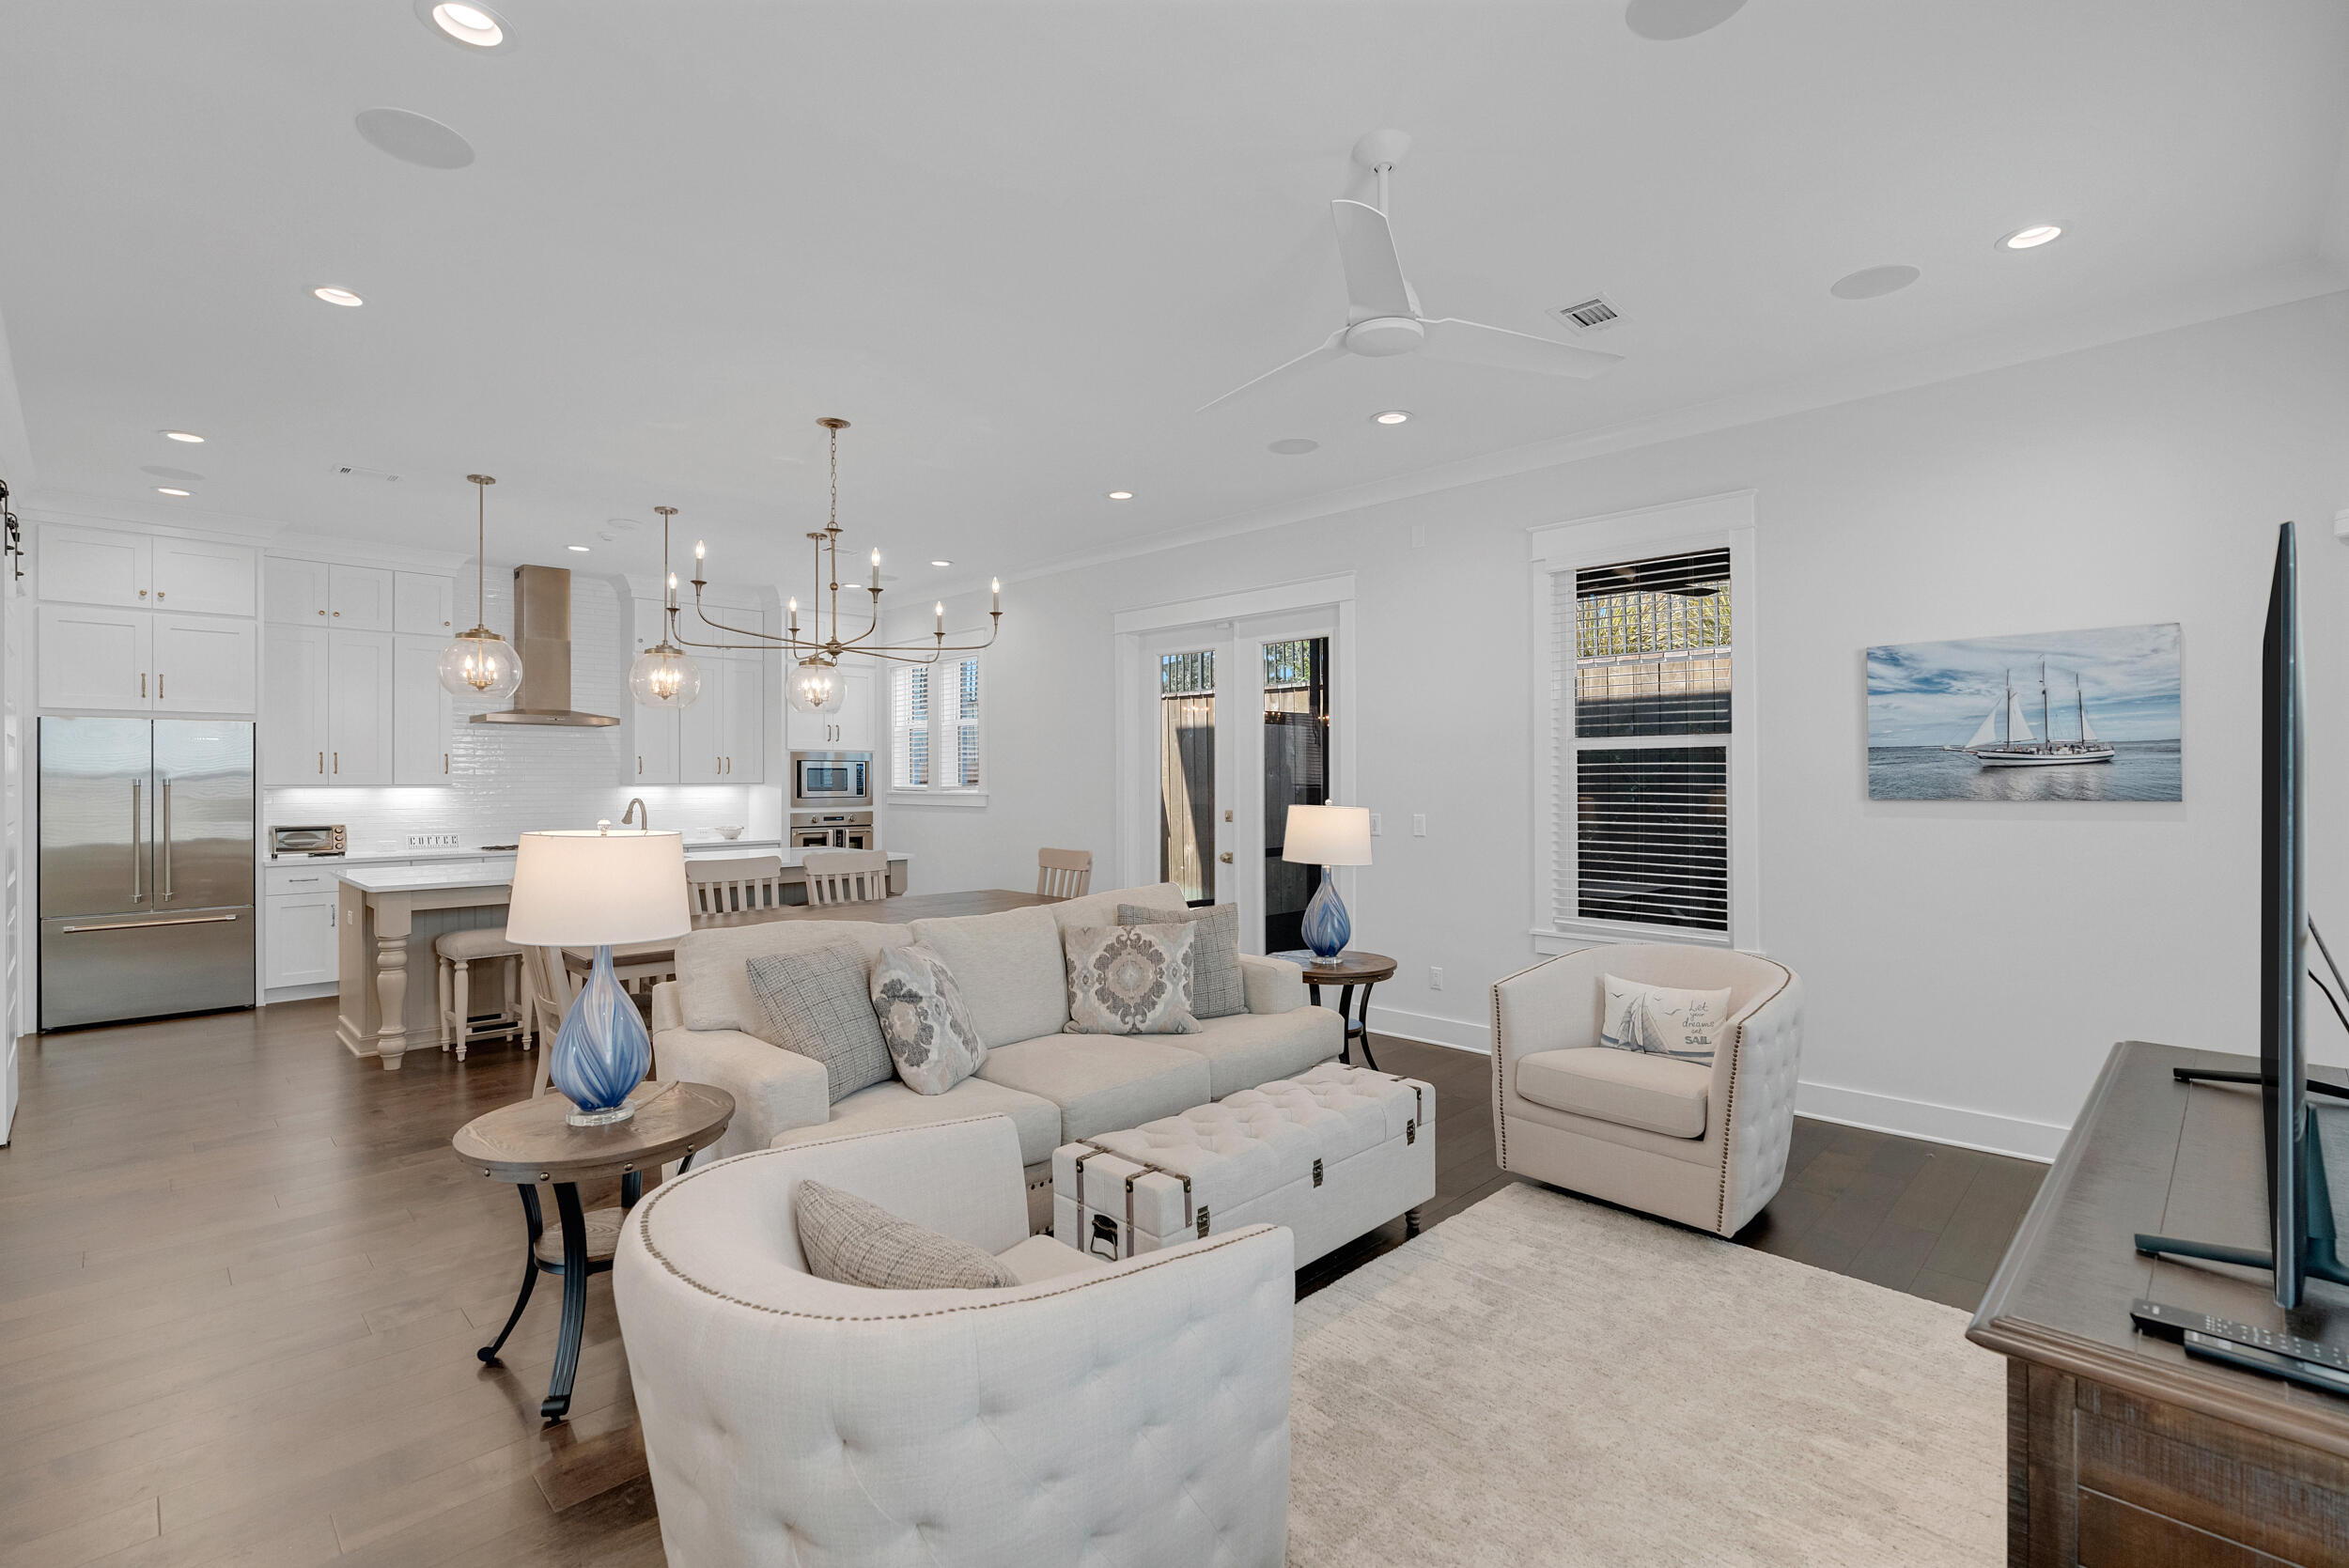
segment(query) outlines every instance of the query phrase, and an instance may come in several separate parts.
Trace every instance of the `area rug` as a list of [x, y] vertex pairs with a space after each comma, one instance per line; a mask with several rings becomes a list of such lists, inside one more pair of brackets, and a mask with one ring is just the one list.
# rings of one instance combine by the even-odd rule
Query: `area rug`
[[1513, 1185], [1297, 1304], [1289, 1561], [1300, 1568], [1366, 1568], [1373, 1564], [1870, 1568], [1993, 1564], [2004, 1556], [2003, 1362], [1964, 1340], [1965, 1312], [1535, 1186]]

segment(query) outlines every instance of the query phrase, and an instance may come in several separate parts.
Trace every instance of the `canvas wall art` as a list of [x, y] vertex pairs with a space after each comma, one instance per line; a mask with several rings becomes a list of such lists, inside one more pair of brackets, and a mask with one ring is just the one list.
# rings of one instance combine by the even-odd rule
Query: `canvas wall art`
[[2180, 629], [2176, 623], [1870, 647], [1867, 651], [1869, 796], [1875, 800], [2084, 800], [2176, 801], [2182, 799]]

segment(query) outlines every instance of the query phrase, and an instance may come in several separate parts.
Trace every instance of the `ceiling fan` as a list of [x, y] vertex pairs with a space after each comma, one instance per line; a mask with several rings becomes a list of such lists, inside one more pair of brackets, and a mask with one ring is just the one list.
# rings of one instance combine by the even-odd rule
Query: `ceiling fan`
[[1415, 352], [1451, 361], [1553, 376], [1593, 378], [1621, 361], [1621, 356], [1458, 318], [1426, 317], [1403, 272], [1387, 216], [1389, 176], [1409, 149], [1411, 138], [1400, 131], [1379, 130], [1362, 136], [1351, 157], [1377, 176], [1378, 206], [1341, 198], [1330, 203], [1349, 302], [1346, 324], [1315, 349], [1216, 398], [1197, 411], [1206, 411], [1291, 374], [1349, 353], [1377, 358]]

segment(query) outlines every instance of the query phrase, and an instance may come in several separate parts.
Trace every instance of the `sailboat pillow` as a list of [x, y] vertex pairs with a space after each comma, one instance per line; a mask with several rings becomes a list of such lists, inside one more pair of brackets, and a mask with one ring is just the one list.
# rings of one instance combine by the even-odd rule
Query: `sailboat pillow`
[[1600, 1044], [1608, 1048], [1661, 1055], [1709, 1066], [1714, 1061], [1719, 1037], [1729, 1014], [1730, 989], [1700, 990], [1657, 986], [1610, 975], [1604, 976], [1605, 1001]]

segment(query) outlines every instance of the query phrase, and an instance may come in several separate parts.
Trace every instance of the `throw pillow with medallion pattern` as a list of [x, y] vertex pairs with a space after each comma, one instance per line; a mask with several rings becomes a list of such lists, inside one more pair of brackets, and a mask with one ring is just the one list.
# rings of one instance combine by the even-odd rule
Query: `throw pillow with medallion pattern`
[[870, 974], [870, 1003], [899, 1079], [920, 1094], [941, 1094], [978, 1070], [987, 1058], [987, 1047], [976, 1032], [953, 972], [934, 950], [919, 942], [883, 949], [875, 961]]
[[1201, 1026], [1192, 1010], [1192, 955], [1198, 925], [1187, 923], [1106, 926], [1070, 926], [1062, 930], [1069, 995], [1069, 1032], [1113, 1034], [1172, 1034], [1199, 1032]]

